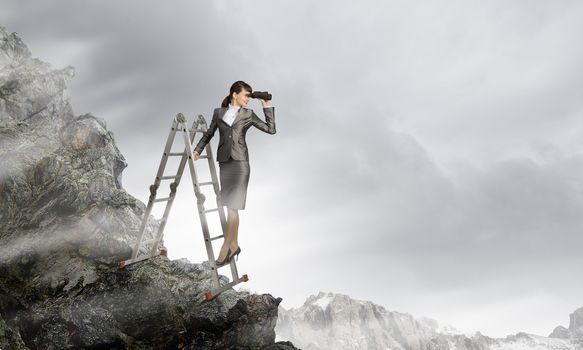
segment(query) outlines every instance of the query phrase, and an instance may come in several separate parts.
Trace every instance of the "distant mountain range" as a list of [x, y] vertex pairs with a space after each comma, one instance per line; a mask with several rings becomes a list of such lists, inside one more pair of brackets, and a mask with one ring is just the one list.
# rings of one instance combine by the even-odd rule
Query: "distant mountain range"
[[279, 306], [276, 328], [277, 340], [289, 340], [302, 350], [383, 349], [432, 350], [470, 350], [503, 349], [512, 350], [543, 349], [564, 350], [583, 349], [583, 307], [571, 313], [569, 328], [559, 326], [547, 337], [522, 332], [503, 338], [492, 338], [477, 332], [473, 334], [465, 334], [451, 326], [441, 324], [437, 321], [427, 318], [415, 318], [409, 314], [388, 310], [369, 301], [355, 300], [346, 295], [320, 292], [317, 296], [311, 295], [301, 307], [287, 310]]

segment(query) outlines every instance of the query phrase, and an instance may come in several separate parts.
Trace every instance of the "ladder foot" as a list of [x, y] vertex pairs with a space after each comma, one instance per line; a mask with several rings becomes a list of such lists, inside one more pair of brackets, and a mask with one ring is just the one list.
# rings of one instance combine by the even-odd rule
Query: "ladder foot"
[[119, 262], [119, 266], [118, 264], [119, 269], [121, 269], [125, 268], [125, 261], [123, 261]]
[[168, 251], [166, 247], [162, 246], [161, 248], [160, 246], [160, 255], [163, 256], [167, 256]]
[[204, 294], [204, 299], [208, 301], [208, 300], [212, 300], [215, 296], [217, 296], [224, 291], [230, 289], [234, 286], [241, 282], [246, 281], [248, 281], [248, 276], [249, 275], [245, 274], [243, 276], [239, 277], [228, 283], [218, 286], [215, 287], [217, 288], [212, 289]]

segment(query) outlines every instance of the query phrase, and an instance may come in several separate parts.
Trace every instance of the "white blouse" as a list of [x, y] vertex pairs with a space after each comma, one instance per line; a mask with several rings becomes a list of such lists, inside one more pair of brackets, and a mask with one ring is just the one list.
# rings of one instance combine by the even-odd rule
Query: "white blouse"
[[232, 124], [240, 108], [240, 106], [237, 106], [237, 107], [230, 104], [228, 109], [225, 113], [223, 117], [223, 120], [230, 126], [232, 126]]

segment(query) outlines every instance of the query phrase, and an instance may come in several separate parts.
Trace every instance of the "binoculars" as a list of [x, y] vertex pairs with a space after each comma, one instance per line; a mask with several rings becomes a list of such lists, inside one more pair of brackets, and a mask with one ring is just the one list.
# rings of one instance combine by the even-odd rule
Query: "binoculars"
[[271, 94], [270, 94], [266, 91], [255, 91], [251, 93], [250, 97], [253, 98], [257, 98], [265, 100], [271, 100], [272, 96]]

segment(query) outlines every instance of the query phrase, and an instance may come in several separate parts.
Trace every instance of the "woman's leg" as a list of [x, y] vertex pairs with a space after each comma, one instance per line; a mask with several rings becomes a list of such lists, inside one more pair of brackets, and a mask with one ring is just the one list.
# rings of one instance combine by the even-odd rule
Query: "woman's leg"
[[217, 260], [222, 261], [226, 258], [226, 255], [230, 247], [230, 253], [234, 252], [238, 247], [238, 240], [237, 242], [238, 234], [238, 230], [239, 220], [238, 211], [227, 207], [228, 212], [227, 219], [226, 230], [224, 240], [224, 242], [222, 246]]
[[216, 256], [216, 260], [222, 262], [227, 256], [228, 251], [229, 253], [229, 249], [228, 238], [229, 237], [228, 232], [228, 230], [225, 234], [224, 242], [222, 246], [219, 254], [217, 258]]
[[226, 258], [230, 244], [231, 236], [231, 231], [232, 219], [230, 213], [230, 209], [228, 209], [228, 213], [226, 227], [224, 234], [224, 240], [219, 255], [215, 260], [222, 261]]
[[[231, 249], [231, 252], [234, 252], [239, 247], [238, 242], [238, 235], [239, 219], [238, 210], [229, 208], [228, 211], [228, 216], [229, 220], [227, 222], [231, 224], [230, 226], [229, 245]], [[229, 228], [229, 224], [227, 225]]]

